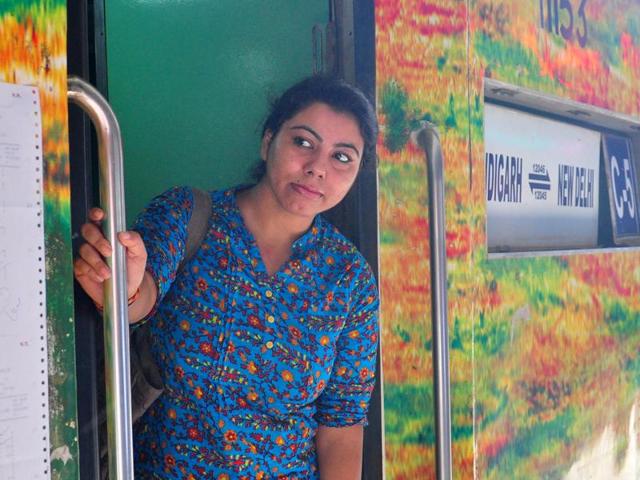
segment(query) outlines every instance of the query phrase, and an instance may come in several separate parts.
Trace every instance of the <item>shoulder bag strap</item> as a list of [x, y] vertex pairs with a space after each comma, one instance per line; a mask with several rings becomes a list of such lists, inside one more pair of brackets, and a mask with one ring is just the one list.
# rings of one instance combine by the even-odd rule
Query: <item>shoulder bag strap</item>
[[192, 214], [187, 226], [187, 237], [184, 257], [178, 268], [178, 272], [182, 270], [188, 261], [192, 259], [199, 249], [207, 232], [210, 218], [212, 210], [211, 197], [209, 193], [197, 188], [192, 188], [193, 198], [193, 207]]

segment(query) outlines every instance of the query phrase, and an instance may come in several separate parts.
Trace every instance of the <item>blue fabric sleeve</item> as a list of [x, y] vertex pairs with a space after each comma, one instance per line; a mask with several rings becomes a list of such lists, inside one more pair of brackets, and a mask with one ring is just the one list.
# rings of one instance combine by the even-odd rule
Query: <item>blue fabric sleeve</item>
[[166, 294], [174, 280], [181, 261], [184, 256], [187, 233], [187, 226], [192, 213], [193, 205], [193, 194], [190, 187], [175, 187], [154, 198], [137, 218], [132, 228], [142, 236], [148, 256], [146, 268], [156, 282], [158, 293], [156, 304], [148, 316], [152, 315]]
[[331, 427], [342, 427], [360, 424], [366, 425], [368, 405], [375, 382], [376, 359], [379, 333], [378, 316], [379, 300], [374, 276], [364, 258], [359, 255], [359, 260], [353, 264], [349, 272], [351, 287], [350, 313], [336, 345], [337, 352], [330, 379], [325, 389], [316, 402], [317, 411], [315, 417], [319, 424]]

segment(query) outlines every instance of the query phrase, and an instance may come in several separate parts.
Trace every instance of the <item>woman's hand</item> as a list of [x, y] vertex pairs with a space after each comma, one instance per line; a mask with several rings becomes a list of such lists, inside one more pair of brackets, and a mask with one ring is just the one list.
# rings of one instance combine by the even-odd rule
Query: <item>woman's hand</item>
[[[104, 215], [103, 209], [94, 208], [89, 211], [89, 221], [81, 227], [81, 233], [86, 242], [79, 249], [79, 255], [74, 262], [74, 276], [82, 288], [96, 304], [102, 305], [104, 293], [104, 281], [111, 276], [110, 270], [104, 259], [112, 255], [112, 247], [102, 232], [101, 225]], [[128, 297], [132, 297], [141, 285], [144, 277], [147, 258], [146, 248], [140, 235], [135, 231], [118, 232], [118, 240], [126, 249], [127, 281]]]

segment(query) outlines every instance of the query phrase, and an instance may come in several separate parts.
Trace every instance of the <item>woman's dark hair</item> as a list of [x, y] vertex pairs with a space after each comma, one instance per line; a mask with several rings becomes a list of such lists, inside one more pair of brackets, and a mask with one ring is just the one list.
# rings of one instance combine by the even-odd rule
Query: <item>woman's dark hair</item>
[[[378, 131], [377, 121], [374, 108], [364, 94], [357, 88], [338, 78], [322, 75], [315, 75], [306, 78], [291, 87], [272, 103], [270, 111], [262, 129], [262, 138], [267, 131], [272, 132], [272, 139], [277, 135], [283, 123], [314, 103], [324, 103], [337, 112], [349, 114], [357, 121], [364, 144], [362, 165], [372, 160], [375, 155], [375, 147]], [[259, 181], [264, 175], [266, 171], [265, 161], [260, 161], [252, 170], [252, 176], [255, 181]]]

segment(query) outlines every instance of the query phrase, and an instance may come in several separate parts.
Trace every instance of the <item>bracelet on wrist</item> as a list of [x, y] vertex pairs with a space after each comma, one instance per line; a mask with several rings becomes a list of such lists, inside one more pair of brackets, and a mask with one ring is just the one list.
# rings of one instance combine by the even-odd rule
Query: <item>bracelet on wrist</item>
[[[140, 288], [137, 288], [137, 289], [132, 296], [128, 298], [128, 306], [130, 306], [137, 300], [140, 295]], [[104, 306], [95, 301], [94, 300], [94, 304], [97, 310], [102, 313], [104, 310]]]
[[140, 288], [138, 287], [132, 296], [128, 298], [128, 306], [130, 306], [137, 300], [140, 295]]

